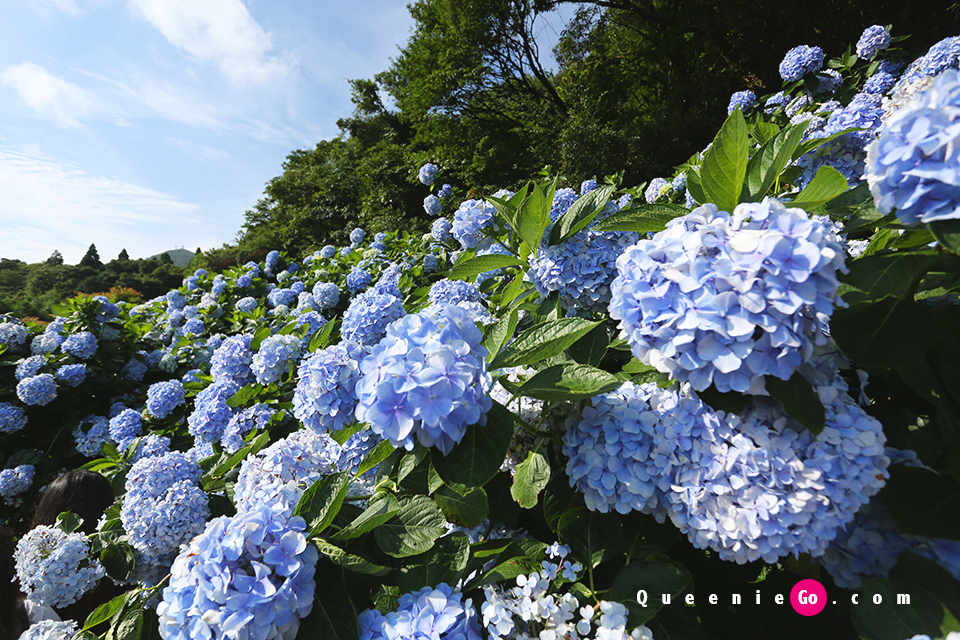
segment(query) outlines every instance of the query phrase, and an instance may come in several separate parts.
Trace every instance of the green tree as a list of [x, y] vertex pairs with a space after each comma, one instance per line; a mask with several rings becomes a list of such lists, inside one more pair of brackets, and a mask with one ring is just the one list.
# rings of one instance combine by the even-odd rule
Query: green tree
[[80, 261], [78, 266], [97, 268], [103, 267], [103, 265], [100, 260], [95, 244], [91, 244], [86, 253]]
[[55, 250], [46, 261], [46, 264], [53, 265], [62, 265], [64, 262], [62, 254], [57, 250]]
[[125, 261], [130, 259], [128, 253], [125, 248], [124, 249], [123, 248], [118, 256], [117, 260]]

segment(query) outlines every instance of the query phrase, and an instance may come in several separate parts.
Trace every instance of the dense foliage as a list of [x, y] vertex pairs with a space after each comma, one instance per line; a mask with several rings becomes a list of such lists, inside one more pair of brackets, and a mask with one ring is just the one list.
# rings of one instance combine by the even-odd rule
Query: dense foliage
[[[404, 166], [442, 205], [429, 234], [367, 233], [359, 228], [301, 259], [278, 250], [218, 274], [199, 269], [164, 294], [138, 305], [81, 297], [44, 329], [9, 319], [0, 324], [0, 435], [2, 517], [20, 533], [18, 570], [32, 599], [68, 603], [98, 579], [127, 588], [81, 624], [86, 638], [102, 623], [108, 638], [631, 638], [770, 638], [789, 630], [805, 637], [896, 639], [960, 632], [960, 465], [960, 191], [955, 143], [960, 117], [960, 37], [945, 39], [914, 62], [873, 26], [851, 52], [834, 58], [809, 45], [785, 50], [777, 95], [734, 95], [728, 116], [707, 148], [649, 186], [621, 189], [617, 179], [583, 181], [576, 190], [548, 178], [452, 204], [441, 166]], [[89, 537], [69, 512], [53, 527], [26, 530], [34, 501], [59, 470], [82, 465], [109, 478], [118, 498]], [[830, 602], [819, 615], [804, 618], [776, 600], [805, 577], [825, 583]], [[31, 637], [67, 637], [70, 624], [35, 628]]]

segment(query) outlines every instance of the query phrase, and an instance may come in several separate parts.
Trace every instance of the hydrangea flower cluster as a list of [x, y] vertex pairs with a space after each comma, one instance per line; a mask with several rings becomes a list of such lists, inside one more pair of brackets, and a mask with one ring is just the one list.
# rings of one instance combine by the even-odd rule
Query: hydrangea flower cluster
[[665, 191], [668, 192], [672, 183], [664, 178], [653, 178], [643, 194], [648, 204], [654, 204]]
[[67, 386], [75, 387], [81, 384], [86, 378], [87, 371], [85, 365], [81, 364], [70, 364], [59, 367], [56, 372], [56, 379]]
[[555, 221], [568, 210], [579, 197], [576, 191], [570, 188], [560, 188], [555, 191], [549, 214], [551, 221]]
[[900, 78], [894, 90], [893, 103], [899, 102], [900, 98], [907, 98], [912, 92], [911, 88], [918, 85], [921, 87], [925, 86], [924, 79], [937, 76], [947, 70], [960, 68], [960, 36], [947, 38], [933, 45], [924, 56], [919, 58], [909, 65]]
[[384, 615], [375, 609], [366, 610], [359, 615], [360, 640], [418, 640], [422, 639], [439, 640], [481, 640], [480, 629], [477, 613], [470, 600], [462, 601], [462, 594], [443, 582], [433, 587], [424, 587], [420, 590], [402, 595], [398, 601], [396, 611]]
[[289, 370], [290, 366], [299, 359], [302, 348], [302, 341], [297, 335], [288, 334], [269, 336], [263, 340], [258, 351], [253, 358], [251, 367], [257, 382], [263, 385], [268, 385], [279, 381], [284, 374]]
[[64, 339], [59, 333], [51, 332], [44, 332], [34, 337], [31, 343], [31, 353], [37, 355], [41, 355], [53, 353], [62, 343]]
[[439, 198], [442, 199], [448, 198], [452, 193], [452, 186], [449, 184], [443, 184], [438, 193]]
[[892, 114], [884, 124], [877, 139], [867, 148], [866, 177], [879, 212], [886, 214], [894, 210], [899, 220], [905, 224], [925, 223], [960, 218], [960, 182], [955, 177], [960, 174], [960, 149], [955, 143], [955, 132], [960, 121], [960, 73], [949, 69], [936, 78], [932, 87]]
[[884, 26], [874, 25], [864, 30], [856, 45], [856, 53], [859, 58], [867, 60], [874, 58], [879, 51], [887, 48], [892, 40], [890, 34]]
[[140, 413], [132, 409], [125, 409], [116, 416], [110, 419], [109, 424], [109, 429], [110, 435], [121, 451], [125, 450], [132, 440], [142, 434], [142, 417]]
[[12, 351], [19, 351], [24, 345], [29, 335], [29, 331], [26, 326], [18, 322], [5, 321], [0, 323], [0, 344], [5, 346]]
[[805, 74], [818, 72], [822, 67], [824, 56], [822, 48], [800, 45], [789, 50], [779, 65], [779, 72], [784, 81], [793, 82], [801, 79]]
[[472, 199], [463, 201], [455, 213], [452, 228], [452, 235], [461, 245], [465, 249], [475, 248], [484, 237], [483, 229], [493, 224], [496, 209], [493, 205], [486, 201]]
[[598, 184], [596, 180], [588, 179], [581, 183], [580, 191], [581, 195], [585, 195], [585, 194], [598, 188]]
[[33, 624], [20, 636], [20, 640], [71, 640], [78, 630], [77, 623], [71, 620], [63, 621], [43, 620]]
[[61, 345], [62, 351], [83, 360], [90, 358], [96, 351], [98, 346], [96, 338], [93, 334], [87, 331], [83, 331], [71, 335], [66, 338]]
[[105, 572], [99, 561], [90, 557], [90, 547], [87, 537], [79, 533], [66, 533], [58, 528], [40, 524], [26, 533], [18, 542], [14, 555], [17, 576], [22, 590], [30, 600], [38, 604], [59, 608], [74, 603], [87, 591], [94, 587]]
[[742, 113], [746, 113], [757, 104], [757, 97], [753, 91], [746, 90], [733, 93], [731, 96], [727, 109], [728, 116], [730, 115], [739, 107]]
[[[89, 458], [100, 456], [102, 444], [111, 440], [109, 432], [109, 422], [106, 417], [91, 415], [83, 419], [74, 431], [73, 434], [76, 450], [82, 455]], [[85, 432], [84, 427], [85, 423], [90, 425]]]
[[201, 532], [210, 514], [207, 495], [198, 485], [201, 472], [199, 465], [183, 452], [169, 452], [156, 456], [144, 457], [133, 464], [126, 478], [126, 492], [120, 512], [121, 521], [131, 544], [140, 554], [144, 564], [168, 567], [179, 546]]
[[890, 515], [878, 500], [872, 500], [857, 513], [855, 519], [844, 527], [830, 543], [823, 555], [817, 558], [817, 562], [828, 571], [838, 586], [850, 589], [859, 589], [862, 577], [886, 577], [902, 553], [910, 547], [910, 543], [896, 532], [896, 525]]
[[433, 222], [431, 233], [433, 237], [437, 242], [446, 243], [454, 239], [451, 232], [452, 224], [447, 218], [439, 218]]
[[425, 211], [428, 215], [437, 216], [441, 214], [442, 210], [440, 199], [437, 196], [430, 194], [424, 198], [423, 205]]
[[359, 363], [364, 354], [359, 344], [346, 340], [324, 349], [303, 360], [299, 366], [297, 387], [293, 399], [293, 413], [305, 426], [319, 433], [340, 430], [353, 421], [357, 399], [355, 389], [360, 377]]
[[294, 640], [301, 621], [312, 610], [315, 585], [314, 576], [318, 553], [303, 534], [306, 525], [302, 518], [280, 519], [267, 507], [259, 507], [230, 517], [224, 516], [212, 520], [202, 532], [185, 546], [172, 564], [170, 584], [163, 589], [162, 600], [157, 607], [161, 636], [166, 640], [188, 640], [201, 637], [223, 638], [242, 637], [251, 640]]
[[225, 428], [221, 443], [225, 451], [231, 454], [237, 452], [245, 446], [244, 436], [255, 428], [261, 430], [266, 428], [275, 411], [266, 405], [259, 403], [246, 408], [233, 415]]
[[471, 313], [456, 306], [445, 305], [426, 309], [419, 313], [406, 316], [389, 325], [386, 335], [361, 362], [362, 377], [356, 388], [358, 399], [356, 419], [371, 424], [375, 432], [390, 440], [393, 445], [412, 449], [415, 437], [426, 447], [437, 446], [445, 455], [462, 439], [469, 425], [484, 424], [492, 402], [488, 394], [492, 379], [486, 368], [487, 349], [481, 345], [482, 334], [475, 324]]
[[46, 364], [46, 358], [41, 355], [34, 355], [25, 359], [16, 366], [15, 371], [15, 376], [16, 380], [21, 381], [27, 378], [37, 375], [42, 367]]
[[334, 283], [326, 282], [319, 282], [314, 285], [312, 292], [315, 301], [321, 310], [333, 308], [339, 303], [340, 293], [339, 289]]
[[132, 356], [131, 357], [124, 366], [121, 371], [121, 376], [135, 382], [140, 382], [149, 369], [148, 366], [142, 359]]
[[250, 348], [252, 336], [245, 334], [226, 337], [220, 345], [216, 347], [210, 362], [210, 372], [214, 382], [223, 384], [232, 383], [238, 386], [243, 386], [254, 381], [254, 375], [251, 369], [253, 354]]
[[146, 406], [149, 412], [157, 418], [162, 419], [167, 417], [173, 412], [175, 408], [185, 403], [185, 390], [181, 382], [172, 380], [155, 383], [148, 388]]
[[365, 235], [365, 230], [361, 228], [354, 228], [350, 233], [349, 237], [352, 244], [357, 245], [364, 241]]
[[741, 203], [732, 214], [718, 211], [714, 204], [706, 204], [681, 217], [671, 220], [664, 231], [629, 248], [617, 261], [619, 274], [611, 285], [610, 316], [618, 320], [636, 358], [701, 391], [714, 383], [719, 391], [760, 391], [766, 374], [787, 380], [796, 368], [811, 356], [815, 339], [821, 335], [818, 314], [829, 317], [838, 301], [836, 272], [843, 269], [844, 251], [835, 235], [800, 209], [788, 209], [776, 200], [768, 198], [761, 203]]
[[418, 178], [423, 185], [430, 186], [434, 185], [435, 178], [438, 172], [438, 167], [431, 163], [423, 164], [418, 171]]
[[16, 391], [18, 398], [25, 404], [31, 406], [45, 406], [54, 400], [57, 396], [57, 388], [55, 379], [52, 374], [44, 373], [24, 379], [17, 384]]
[[340, 455], [340, 445], [327, 434], [318, 433], [310, 429], [301, 429], [286, 438], [279, 440], [254, 456], [248, 456], [242, 463], [235, 487], [234, 501], [239, 511], [244, 511], [264, 508], [273, 510], [277, 517], [285, 519], [291, 516], [304, 491], [320, 478], [340, 470], [337, 465]]
[[132, 464], [144, 458], [159, 456], [170, 452], [170, 439], [165, 436], [161, 436], [154, 434], [149, 434], [140, 441], [136, 451], [131, 460]]
[[17, 496], [28, 490], [33, 482], [35, 470], [33, 465], [22, 464], [12, 469], [3, 469], [0, 473], [0, 495], [8, 505], [16, 505], [19, 501]]
[[394, 286], [376, 286], [353, 298], [343, 317], [341, 332], [343, 339], [365, 345], [375, 344], [383, 337], [389, 324], [406, 314], [402, 301], [402, 293]]
[[232, 409], [225, 402], [238, 391], [240, 387], [232, 382], [215, 383], [198, 392], [194, 402], [194, 410], [188, 417], [188, 432], [198, 440], [206, 442], [216, 442], [221, 440], [225, 429], [234, 413]]
[[258, 301], [254, 298], [250, 296], [239, 299], [236, 303], [236, 309], [242, 313], [251, 313], [255, 311], [258, 306]]
[[348, 289], [353, 293], [361, 291], [367, 288], [371, 281], [371, 276], [369, 272], [356, 266], [346, 277], [346, 284]]
[[26, 413], [22, 407], [5, 402], [0, 402], [0, 433], [13, 433], [21, 430], [26, 426], [28, 419]]

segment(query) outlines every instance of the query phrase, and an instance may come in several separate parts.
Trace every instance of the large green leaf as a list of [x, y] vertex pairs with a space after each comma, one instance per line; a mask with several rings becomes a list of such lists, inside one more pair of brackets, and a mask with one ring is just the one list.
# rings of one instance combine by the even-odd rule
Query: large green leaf
[[[607, 598], [622, 603], [629, 611], [629, 628], [640, 625], [654, 617], [663, 606], [662, 596], [667, 593], [675, 597], [686, 588], [692, 578], [689, 572], [672, 563], [653, 559], [627, 564], [615, 577]], [[643, 599], [646, 606], [639, 604], [638, 597]]]
[[825, 165], [820, 167], [812, 180], [788, 205], [792, 207], [797, 207], [810, 210], [828, 202], [839, 196], [849, 189], [846, 179], [841, 173], [832, 167]]
[[458, 531], [437, 541], [433, 548], [421, 557], [408, 560], [400, 571], [399, 584], [402, 592], [411, 592], [427, 586], [433, 587], [440, 583], [455, 585], [462, 577], [470, 557], [470, 544], [466, 534]]
[[767, 376], [765, 380], [766, 389], [772, 398], [778, 401], [786, 413], [815, 435], [819, 434], [825, 426], [825, 410], [819, 397], [810, 384], [799, 372], [795, 372], [790, 379], [785, 381], [773, 376]]
[[446, 456], [434, 448], [433, 463], [441, 478], [448, 483], [470, 487], [481, 487], [497, 473], [507, 453], [514, 429], [513, 414], [495, 402], [487, 415], [487, 425], [471, 425], [462, 441]]
[[314, 543], [322, 554], [334, 564], [346, 570], [368, 575], [383, 576], [390, 572], [391, 568], [374, 563], [358, 555], [322, 539], [315, 539]]
[[445, 520], [442, 513], [433, 500], [423, 494], [399, 497], [400, 510], [394, 517], [382, 524], [374, 530], [374, 535], [380, 548], [389, 555], [400, 558], [419, 554], [429, 550], [440, 536], [446, 533]]
[[556, 402], [573, 401], [590, 398], [621, 386], [622, 381], [614, 375], [592, 366], [575, 363], [565, 363], [549, 367], [537, 373], [519, 388], [520, 395]]
[[329, 525], [339, 511], [350, 482], [351, 474], [345, 471], [321, 478], [305, 491], [295, 509], [293, 514], [305, 518], [311, 537], [317, 535]]
[[960, 221], [956, 220], [944, 220], [928, 223], [928, 228], [935, 237], [941, 246], [954, 253], [960, 253]]
[[364, 458], [357, 470], [356, 476], [359, 476], [368, 471], [382, 462], [393, 453], [395, 449], [391, 443], [387, 440], [383, 440], [374, 447]]
[[937, 259], [936, 254], [915, 252], [892, 252], [894, 253], [875, 254], [852, 261], [849, 265], [849, 273], [837, 275], [841, 281], [865, 292], [864, 300], [874, 300], [881, 299], [889, 295], [898, 295], [903, 293], [911, 283], [933, 266]]
[[518, 324], [519, 314], [518, 310], [513, 310], [485, 328], [483, 344], [487, 348], [488, 352], [487, 360], [489, 361], [496, 357], [511, 338], [512, 338]]
[[514, 476], [511, 492], [512, 497], [525, 509], [530, 509], [537, 505], [539, 493], [546, 487], [550, 479], [550, 465], [545, 456], [537, 450], [529, 451], [525, 460], [518, 464]]
[[852, 359], [857, 366], [864, 368], [897, 368], [923, 357], [924, 353], [933, 346], [936, 336], [930, 330], [933, 320], [929, 310], [909, 300], [888, 297], [878, 301], [853, 304], [849, 307], [835, 310], [830, 322], [831, 334], [846, 356]]
[[[852, 606], [852, 619], [854, 626], [861, 636], [868, 640], [901, 640], [912, 637], [917, 634], [924, 634], [934, 637], [940, 637], [939, 631], [944, 612], [943, 606], [933, 595], [914, 585], [896, 580], [864, 578], [859, 593], [859, 604]], [[909, 594], [910, 604], [898, 603], [898, 594]], [[879, 604], [873, 599], [878, 596], [881, 600]]]
[[491, 362], [489, 369], [496, 369], [533, 364], [558, 355], [600, 324], [599, 320], [594, 322], [578, 318], [562, 318], [542, 322], [522, 333]]
[[374, 529], [392, 518], [399, 513], [400, 505], [396, 497], [391, 494], [379, 493], [372, 498], [367, 508], [348, 525], [329, 539], [337, 541], [343, 541], [358, 537]]
[[521, 239], [531, 247], [535, 248], [539, 246], [542, 240], [544, 232], [550, 223], [549, 211], [552, 205], [554, 189], [552, 185], [546, 192], [536, 183], [521, 207], [521, 212], [518, 232]]
[[766, 141], [750, 160], [747, 167], [745, 188], [749, 199], [755, 201], [762, 199], [773, 185], [791, 159], [793, 153], [801, 142], [808, 123], [788, 127], [780, 132], [774, 137]]
[[687, 173], [687, 189], [691, 194], [697, 204], [703, 204], [708, 202], [701, 183], [701, 166], [691, 166]]
[[491, 196], [486, 199], [492, 203], [502, 217], [506, 220], [510, 227], [519, 233], [521, 225], [521, 205], [525, 200], [531, 184], [527, 183], [524, 187], [508, 198], [499, 198]]
[[956, 523], [956, 517], [960, 510], [960, 488], [957, 483], [933, 471], [922, 468], [893, 464], [890, 468], [890, 478], [879, 494], [881, 500], [896, 522], [898, 533], [916, 535], [927, 537], [960, 540], [960, 530]]
[[554, 245], [562, 243], [588, 225], [603, 209], [607, 204], [614, 190], [614, 186], [604, 185], [579, 197], [569, 209], [558, 218], [550, 234], [549, 244]]
[[623, 534], [621, 518], [616, 514], [606, 514], [589, 511], [580, 511], [559, 530], [560, 541], [570, 546], [575, 558], [587, 565], [595, 567], [601, 562], [615, 556], [620, 552]]
[[347, 592], [341, 576], [342, 570], [330, 564], [318, 566], [317, 575], [324, 577], [316, 581], [312, 612], [301, 622], [297, 637], [304, 638], [323, 638], [323, 640], [359, 640], [358, 614]]
[[644, 233], [649, 232], [658, 232], [666, 228], [666, 224], [673, 219], [686, 214], [690, 211], [683, 206], [668, 204], [655, 204], [633, 207], [613, 214], [595, 225], [594, 230], [603, 232], [614, 231], [624, 231]]
[[515, 266], [522, 266], [525, 264], [518, 258], [512, 255], [490, 254], [489, 255], [477, 256], [471, 257], [459, 262], [450, 272], [448, 276], [450, 279], [471, 280], [481, 273], [499, 268]]
[[742, 113], [737, 108], [727, 119], [715, 138], [711, 147], [705, 154], [700, 174], [700, 184], [707, 201], [716, 204], [720, 210], [732, 211], [739, 201], [749, 160], [749, 143], [746, 122]]
[[489, 515], [489, 509], [487, 495], [482, 487], [461, 488], [462, 493], [448, 485], [444, 485], [436, 492], [434, 499], [448, 521], [460, 526], [471, 527], [479, 525]]

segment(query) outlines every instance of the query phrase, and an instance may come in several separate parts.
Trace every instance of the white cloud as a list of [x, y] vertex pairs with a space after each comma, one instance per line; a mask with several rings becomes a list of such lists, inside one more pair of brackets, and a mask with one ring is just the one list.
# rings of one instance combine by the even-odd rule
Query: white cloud
[[81, 11], [80, 8], [74, 0], [30, 0], [29, 3], [33, 9], [42, 15], [46, 15], [54, 11], [59, 11], [75, 17], [79, 15]]
[[133, 257], [144, 257], [179, 246], [217, 246], [224, 241], [213, 226], [203, 224], [199, 205], [183, 201], [173, 196], [114, 178], [91, 175], [73, 167], [13, 150], [0, 148], [0, 226], [3, 240], [0, 256], [34, 262], [45, 260], [54, 250], [60, 250], [68, 263], [77, 263], [91, 243], [95, 243], [101, 256], [106, 260], [115, 256], [125, 247]]
[[271, 36], [253, 18], [241, 0], [130, 0], [147, 20], [173, 45], [185, 51], [200, 62], [217, 64], [224, 75], [235, 84], [275, 82], [291, 73], [291, 62], [269, 55], [273, 47]]
[[7, 68], [0, 76], [0, 83], [13, 88], [24, 102], [33, 109], [42, 117], [53, 120], [63, 128], [77, 128], [81, 126], [79, 120], [95, 115], [101, 108], [94, 96], [80, 87], [53, 75], [37, 64], [27, 61]]

